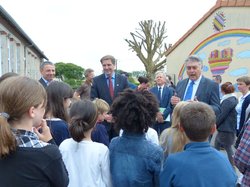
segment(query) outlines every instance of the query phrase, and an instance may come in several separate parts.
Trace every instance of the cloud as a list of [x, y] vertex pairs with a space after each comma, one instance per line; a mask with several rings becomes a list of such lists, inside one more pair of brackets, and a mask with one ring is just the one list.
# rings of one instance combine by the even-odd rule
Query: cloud
[[248, 74], [248, 69], [246, 68], [239, 68], [234, 70], [233, 70], [228, 73], [230, 76], [236, 77], [246, 75]]
[[219, 41], [218, 46], [223, 46], [230, 45], [231, 41], [229, 40], [225, 40], [225, 41], [220, 42]]
[[245, 59], [250, 58], [250, 50], [246, 50], [246, 51], [239, 52], [236, 56], [238, 57], [236, 58]]
[[244, 38], [240, 38], [237, 42], [238, 45], [243, 44], [250, 43], [250, 37], [242, 37]]

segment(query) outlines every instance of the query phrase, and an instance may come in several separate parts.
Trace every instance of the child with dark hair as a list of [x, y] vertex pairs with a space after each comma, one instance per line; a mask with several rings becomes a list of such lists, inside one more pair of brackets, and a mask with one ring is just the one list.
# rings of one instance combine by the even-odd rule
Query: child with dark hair
[[69, 174], [69, 187], [82, 187], [86, 186], [97, 187], [110, 187], [111, 185], [110, 173], [109, 164], [109, 151], [107, 147], [101, 143], [93, 142], [91, 139], [91, 133], [96, 123], [97, 119], [97, 109], [95, 105], [89, 100], [82, 100], [74, 103], [70, 110], [70, 134], [72, 138], [63, 141], [59, 147], [63, 157], [63, 159]]
[[219, 151], [222, 147], [226, 150], [228, 158], [231, 164], [234, 165], [233, 160], [233, 151], [232, 147], [235, 141], [236, 132], [237, 118], [237, 113], [235, 109], [236, 105], [237, 105], [238, 101], [234, 93], [234, 87], [232, 83], [230, 82], [226, 82], [221, 85], [221, 91], [223, 95], [220, 105], [221, 109], [221, 113], [217, 116], [217, 122], [216, 120], [217, 129], [218, 133], [215, 139], [215, 148]]
[[57, 145], [59, 146], [62, 141], [68, 138], [70, 138], [68, 127], [69, 118], [68, 113], [68, 109], [71, 103], [71, 99], [73, 96], [73, 90], [68, 84], [63, 82], [53, 81], [46, 88], [48, 100], [47, 99], [47, 104], [45, 113], [45, 117], [47, 121], [47, 123], [51, 130], [52, 135]]
[[149, 83], [149, 79], [148, 78], [143, 76], [139, 76], [138, 79], [139, 84], [137, 88], [137, 91], [141, 91], [146, 89], [146, 90], [150, 87]]
[[227, 158], [223, 154], [211, 147], [208, 141], [209, 136], [215, 131], [216, 127], [215, 123], [216, 119], [214, 112], [210, 106], [201, 102], [191, 102], [182, 108], [180, 114], [180, 130], [184, 131], [190, 142], [184, 146], [184, 152], [175, 153], [168, 156], [164, 164], [164, 168], [160, 177], [160, 186], [163, 187], [199, 187], [203, 186], [210, 187], [235, 187], [237, 179], [237, 177], [232, 167]]
[[163, 151], [161, 147], [147, 140], [144, 133], [147, 132], [149, 126], [154, 123], [158, 109], [158, 103], [154, 95], [146, 90], [139, 92], [130, 90], [126, 90], [115, 99], [111, 107], [111, 113], [117, 130], [123, 129], [123, 133], [121, 137], [117, 137], [113, 138], [110, 144], [110, 164], [113, 186], [126, 187], [131, 187], [140, 186], [151, 187], [159, 185], [159, 174], [161, 169], [163, 157]]

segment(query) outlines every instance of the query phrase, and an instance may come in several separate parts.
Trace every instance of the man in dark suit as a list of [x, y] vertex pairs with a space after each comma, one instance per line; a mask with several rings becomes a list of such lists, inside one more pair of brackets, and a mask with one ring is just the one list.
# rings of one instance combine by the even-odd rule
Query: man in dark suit
[[187, 58], [185, 62], [186, 66], [186, 70], [188, 77], [188, 78], [183, 80], [179, 82], [178, 83], [176, 87], [176, 94], [171, 99], [171, 103], [172, 105], [176, 105], [179, 101], [183, 100], [194, 101], [199, 101], [204, 102], [211, 106], [217, 116], [220, 112], [220, 106], [219, 89], [217, 83], [207, 78], [202, 75], [202, 62], [201, 60], [198, 56], [192, 55]]
[[170, 104], [170, 100], [173, 95], [174, 90], [166, 85], [167, 79], [167, 78], [164, 72], [160, 71], [158, 72], [156, 72], [155, 76], [156, 86], [151, 88], [150, 91], [151, 92], [157, 97], [159, 104], [160, 108], [160, 112], [157, 113], [157, 119], [156, 117], [157, 122], [153, 125], [153, 127], [157, 132], [159, 136], [163, 130], [169, 127], [170, 127], [170, 116], [172, 112], [172, 109]]
[[[110, 55], [105, 56], [100, 59], [103, 69], [103, 74], [102, 74], [93, 78], [93, 84], [91, 90], [91, 99], [99, 98], [104, 100], [110, 105], [112, 104], [113, 100], [118, 94], [118, 93], [123, 91], [126, 88], [128, 88], [127, 78], [123, 76], [115, 73], [116, 61], [114, 57]], [[110, 77], [112, 81], [113, 92], [113, 96], [111, 92], [110, 93], [110, 88], [109, 81]]]
[[[99, 98], [104, 100], [110, 105], [111, 105], [115, 97], [126, 88], [128, 88], [128, 83], [126, 77], [123, 76], [119, 74], [115, 73], [116, 64], [116, 60], [113, 56], [109, 55], [105, 55], [107, 56], [102, 57], [100, 61], [102, 65], [103, 69], [103, 74], [102, 74], [98, 76], [94, 77], [93, 82], [91, 89], [91, 99]], [[113, 130], [111, 125], [109, 124], [111, 123], [107, 123], [106, 126], [107, 129], [110, 137], [110, 139], [115, 136], [117, 135]]]
[[39, 80], [39, 81], [44, 87], [45, 89], [49, 83], [54, 79], [55, 75], [55, 67], [53, 63], [49, 61], [44, 61], [46, 62], [42, 62], [40, 66], [40, 72], [42, 76]]

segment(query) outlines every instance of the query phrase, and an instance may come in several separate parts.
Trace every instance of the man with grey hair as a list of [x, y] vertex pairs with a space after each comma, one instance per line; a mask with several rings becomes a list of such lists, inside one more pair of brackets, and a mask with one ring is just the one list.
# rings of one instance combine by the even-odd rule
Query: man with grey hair
[[211, 106], [217, 116], [220, 112], [220, 107], [219, 88], [217, 84], [213, 81], [207, 78], [202, 75], [202, 65], [203, 67], [202, 61], [199, 57], [195, 55], [192, 55], [187, 58], [185, 62], [187, 75], [188, 75], [188, 78], [178, 82], [175, 95], [171, 98], [171, 103], [174, 107], [177, 103], [183, 100], [184, 101], [200, 101], [206, 103]]
[[52, 80], [53, 82], [53, 80], [55, 76], [55, 66], [52, 62], [48, 61], [45, 61], [41, 63], [40, 68], [40, 72], [42, 76], [41, 77], [39, 80], [39, 81], [44, 87], [45, 89]]
[[170, 127], [170, 116], [172, 112], [172, 109], [170, 104], [170, 100], [173, 95], [174, 91], [174, 90], [166, 85], [167, 81], [167, 78], [164, 72], [162, 71], [158, 71], [157, 73], [156, 71], [155, 78], [156, 86], [152, 87], [150, 90], [157, 98], [159, 103], [160, 109], [161, 110], [157, 113], [156, 122], [154, 125], [153, 123], [153, 127], [157, 132], [160, 137], [161, 132], [165, 129], [169, 127]]

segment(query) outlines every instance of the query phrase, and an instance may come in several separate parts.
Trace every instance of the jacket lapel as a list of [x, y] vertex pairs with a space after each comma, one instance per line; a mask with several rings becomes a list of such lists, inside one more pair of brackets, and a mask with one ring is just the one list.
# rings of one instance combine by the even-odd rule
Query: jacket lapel
[[106, 92], [109, 96], [110, 95], [109, 92], [109, 88], [107, 83], [107, 79], [105, 75], [106, 74], [103, 74], [103, 78], [101, 79], [102, 81], [101, 85], [102, 84], [105, 91], [105, 94]]
[[166, 86], [163, 86], [162, 95], [161, 99], [162, 101], [165, 100], [166, 94]]
[[181, 97], [183, 101], [185, 92], [189, 79], [187, 79], [183, 81], [183, 85], [179, 85], [181, 86], [180, 93], [180, 99]]
[[118, 75], [117, 77], [117, 74], [115, 74], [114, 87], [114, 96], [117, 96], [117, 90], [120, 84], [120, 80]]

